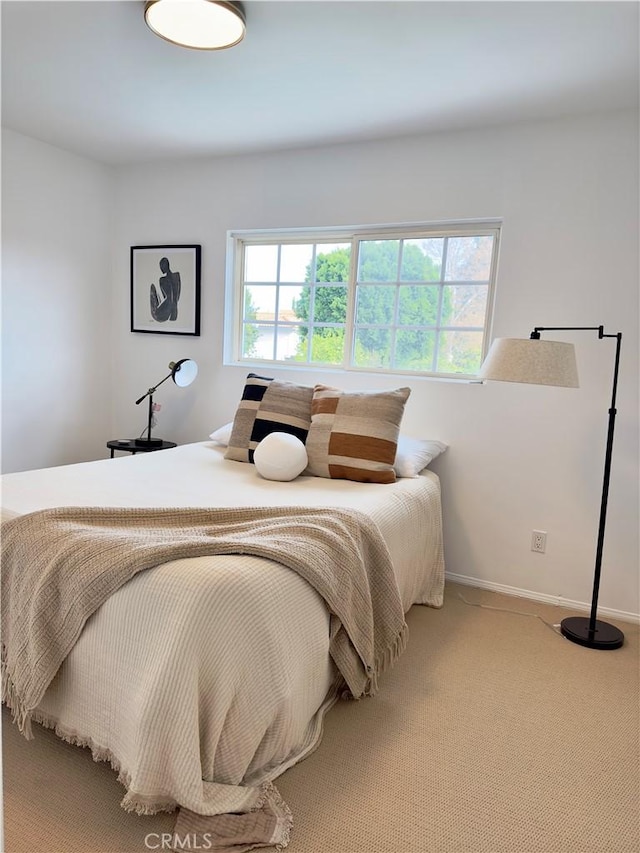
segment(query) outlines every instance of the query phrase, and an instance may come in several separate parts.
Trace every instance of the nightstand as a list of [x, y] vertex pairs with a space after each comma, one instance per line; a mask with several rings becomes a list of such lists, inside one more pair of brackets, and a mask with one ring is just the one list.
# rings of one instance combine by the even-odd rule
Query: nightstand
[[134, 439], [128, 439], [124, 440], [112, 440], [108, 441], [106, 446], [111, 450], [111, 458], [114, 458], [114, 451], [118, 450], [134, 454], [140, 452], [144, 453], [173, 448], [177, 447], [176, 443], [168, 441], [162, 441], [162, 444], [148, 447], [136, 444]]

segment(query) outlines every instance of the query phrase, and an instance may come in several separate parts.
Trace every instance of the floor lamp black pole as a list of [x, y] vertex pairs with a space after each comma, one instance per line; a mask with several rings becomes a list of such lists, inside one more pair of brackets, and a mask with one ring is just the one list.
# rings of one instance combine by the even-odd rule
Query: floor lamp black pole
[[[612, 455], [615, 420], [617, 412], [616, 407], [616, 400], [622, 333], [605, 334], [603, 326], [593, 328], [598, 331], [599, 338], [616, 338], [616, 347], [611, 404], [609, 411], [608, 429], [599, 525], [592, 599], [590, 617], [569, 617], [561, 621], [561, 632], [568, 639], [586, 647], [603, 650], [612, 650], [621, 647], [624, 641], [624, 634], [617, 627], [597, 619], [597, 609], [601, 571]], [[551, 327], [537, 327], [530, 337], [539, 336], [539, 331], [550, 330]], [[578, 330], [588, 330], [584, 327], [572, 327]], [[569, 330], [565, 328], [553, 327], [555, 330]]]

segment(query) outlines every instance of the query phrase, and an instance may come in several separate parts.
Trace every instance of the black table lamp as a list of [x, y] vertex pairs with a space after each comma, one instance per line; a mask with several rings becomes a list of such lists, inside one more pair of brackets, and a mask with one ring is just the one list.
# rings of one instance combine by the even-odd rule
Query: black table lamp
[[617, 649], [623, 645], [624, 635], [617, 627], [596, 619], [601, 570], [616, 411], [615, 407], [622, 333], [604, 334], [604, 326], [592, 327], [535, 327], [529, 339], [495, 338], [478, 375], [484, 379], [572, 387], [578, 387], [578, 378], [573, 344], [540, 340], [540, 331], [597, 331], [599, 339], [616, 338], [616, 345], [612, 394], [608, 425], [603, 484], [590, 617], [569, 617], [561, 621], [561, 632], [568, 639], [578, 644], [595, 649]]
[[169, 362], [170, 371], [156, 386], [149, 388], [147, 392], [136, 401], [136, 405], [142, 403], [145, 398], [149, 397], [148, 412], [148, 426], [146, 432], [146, 437], [135, 439], [135, 445], [142, 447], [157, 447], [163, 444], [163, 438], [152, 438], [151, 435], [153, 412], [153, 395], [159, 386], [168, 379], [172, 378], [175, 384], [181, 387], [185, 387], [191, 384], [195, 379], [197, 375], [198, 369], [196, 362], [190, 359], [182, 359], [177, 362]]

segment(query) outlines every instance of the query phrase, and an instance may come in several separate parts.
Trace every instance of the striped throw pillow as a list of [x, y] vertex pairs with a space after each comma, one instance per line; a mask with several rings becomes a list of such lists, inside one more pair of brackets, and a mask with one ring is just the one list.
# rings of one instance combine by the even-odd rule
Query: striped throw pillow
[[394, 468], [399, 430], [406, 402], [410, 394], [410, 388], [406, 387], [384, 392], [370, 391], [355, 392], [343, 391], [323, 385], [316, 385], [313, 394], [311, 426], [307, 438], [306, 446], [309, 462], [306, 473], [322, 477], [376, 483], [393, 483], [396, 479]]
[[225, 457], [227, 459], [243, 462], [253, 463], [253, 453], [260, 441], [272, 432], [284, 432], [294, 436], [304, 443], [311, 423], [311, 405], [313, 394], [313, 386], [304, 386], [260, 376], [250, 373], [247, 378], [241, 400], [236, 411]]

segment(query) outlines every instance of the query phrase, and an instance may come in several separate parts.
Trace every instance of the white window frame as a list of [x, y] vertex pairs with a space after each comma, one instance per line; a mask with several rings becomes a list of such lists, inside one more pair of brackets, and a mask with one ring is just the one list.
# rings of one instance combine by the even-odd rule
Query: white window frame
[[[423, 237], [428, 239], [445, 237], [486, 236], [491, 235], [494, 239], [483, 331], [482, 360], [485, 356], [490, 343], [502, 222], [500, 218], [439, 222], [400, 223], [380, 225], [303, 228], [230, 230], [227, 235], [223, 364], [265, 370], [271, 368], [310, 371], [371, 373], [454, 380], [474, 381], [476, 374], [450, 373], [355, 366], [351, 364], [354, 336], [354, 315], [356, 288], [357, 244], [364, 240], [409, 240]], [[323, 243], [352, 243], [350, 275], [348, 285], [348, 307], [345, 328], [346, 343], [343, 364], [334, 364], [244, 357], [242, 353], [244, 277], [243, 262], [245, 245], [305, 243]], [[445, 270], [443, 263], [440, 281], [433, 283], [442, 286], [448, 282], [444, 280]], [[437, 334], [450, 328], [440, 325], [438, 316]], [[454, 331], [465, 331], [464, 327], [455, 326]]]

